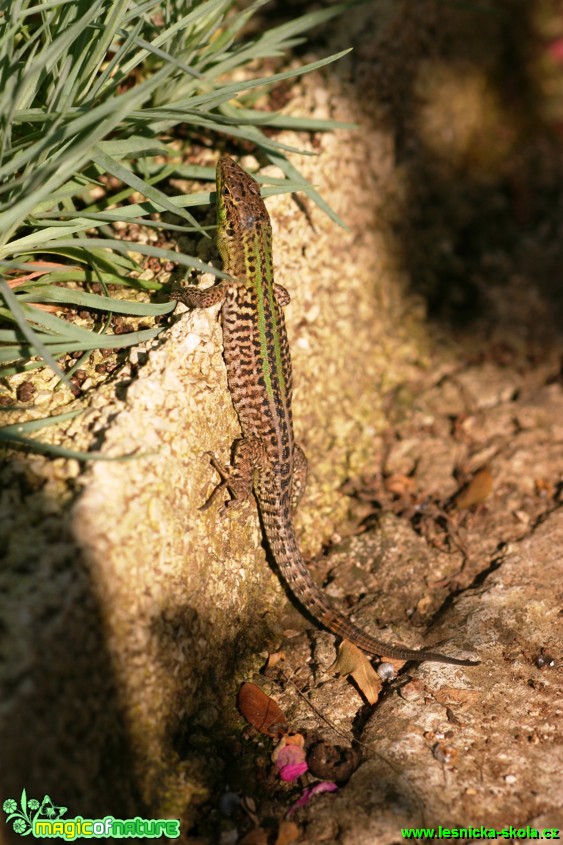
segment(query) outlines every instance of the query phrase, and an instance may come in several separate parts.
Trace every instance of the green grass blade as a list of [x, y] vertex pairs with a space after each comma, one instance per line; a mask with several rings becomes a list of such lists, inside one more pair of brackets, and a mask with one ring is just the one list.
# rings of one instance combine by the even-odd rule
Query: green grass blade
[[7, 306], [18, 323], [18, 327], [36, 353], [42, 358], [68, 387], [72, 390], [72, 384], [65, 374], [59, 367], [56, 361], [40, 339], [27, 320], [17, 300], [16, 296], [5, 281], [6, 280], [0, 279], [0, 291]]
[[47, 285], [36, 290], [30, 290], [29, 293], [20, 294], [19, 299], [26, 302], [56, 303], [68, 305], [76, 305], [83, 308], [89, 308], [102, 311], [107, 311], [134, 316], [159, 316], [169, 313], [174, 310], [175, 302], [155, 303], [138, 302], [118, 299], [111, 297], [86, 293], [82, 291]]
[[[198, 270], [203, 273], [211, 273], [219, 278], [229, 278], [227, 274], [195, 257], [163, 248], [155, 247], [145, 244], [109, 239], [89, 238], [87, 244], [91, 247], [116, 251], [123, 254], [136, 253], [176, 263], [189, 268]], [[57, 247], [70, 247], [75, 245], [77, 241], [62, 239], [58, 242]]]
[[143, 194], [155, 203], [163, 208], [184, 218], [202, 234], [207, 235], [193, 216], [183, 209], [176, 206], [171, 202], [167, 196], [156, 188], [149, 185], [143, 180], [138, 177], [125, 167], [117, 162], [97, 147], [95, 147], [91, 154], [92, 160], [97, 163], [100, 167], [113, 175], [129, 186]]
[[[121, 461], [144, 457], [146, 453], [135, 452], [119, 456], [109, 456], [96, 452], [84, 452], [53, 444], [49, 444], [26, 436], [29, 434], [49, 426], [68, 421], [83, 413], [83, 408], [72, 411], [46, 418], [8, 425], [0, 427], [0, 441], [13, 446], [20, 446], [32, 451], [47, 454], [54, 457], [60, 457], [82, 461], [100, 460], [107, 461]], [[13, 411], [13, 407], [8, 410]]]

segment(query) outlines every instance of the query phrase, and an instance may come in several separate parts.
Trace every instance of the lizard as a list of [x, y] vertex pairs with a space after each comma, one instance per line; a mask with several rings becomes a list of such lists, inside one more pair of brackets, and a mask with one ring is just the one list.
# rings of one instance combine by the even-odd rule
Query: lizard
[[272, 226], [258, 183], [228, 155], [218, 159], [216, 172], [217, 244], [226, 277], [205, 290], [192, 286], [176, 290], [172, 296], [192, 309], [207, 308], [220, 303], [224, 358], [230, 395], [240, 423], [242, 438], [235, 442], [231, 465], [227, 468], [210, 452], [211, 463], [222, 479], [203, 508], [208, 507], [220, 489], [226, 488], [231, 497], [226, 507], [248, 498], [253, 492], [258, 504], [264, 534], [280, 574], [299, 603], [320, 625], [339, 637], [347, 639], [369, 654], [410, 661], [431, 661], [459, 665], [475, 665], [480, 662], [383, 642], [357, 626], [342, 612], [334, 607], [312, 577], [303, 558], [294, 528], [293, 513], [304, 491], [307, 473], [307, 461], [302, 449], [295, 443], [292, 416], [292, 367], [283, 310], [290, 300], [289, 292], [274, 281], [272, 251]]

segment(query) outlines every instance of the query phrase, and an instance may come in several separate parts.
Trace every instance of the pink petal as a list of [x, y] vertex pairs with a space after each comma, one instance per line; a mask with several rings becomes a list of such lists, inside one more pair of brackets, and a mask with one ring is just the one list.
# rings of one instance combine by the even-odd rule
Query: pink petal
[[293, 746], [285, 746], [279, 750], [275, 761], [277, 766], [281, 768], [287, 765], [299, 763], [303, 762], [306, 756], [304, 748]]
[[308, 769], [308, 765], [306, 761], [289, 764], [282, 767], [279, 772], [280, 778], [285, 781], [291, 781], [296, 779], [306, 772]]
[[333, 792], [338, 790], [338, 786], [333, 782], [327, 781], [323, 781], [305, 789], [302, 795], [294, 805], [290, 809], [289, 813], [290, 815], [298, 808], [306, 805], [314, 794], [326, 792]]

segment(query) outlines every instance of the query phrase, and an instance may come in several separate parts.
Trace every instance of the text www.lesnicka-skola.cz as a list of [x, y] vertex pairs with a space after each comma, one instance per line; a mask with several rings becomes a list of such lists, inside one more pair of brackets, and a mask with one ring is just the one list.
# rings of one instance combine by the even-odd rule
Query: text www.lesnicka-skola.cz
[[503, 828], [499, 830], [482, 826], [478, 827], [474, 826], [455, 828], [444, 827], [440, 825], [436, 828], [405, 828], [400, 831], [404, 839], [510, 839], [537, 839], [560, 840], [560, 831], [556, 828], [537, 829], [529, 826], [518, 828], [511, 826]]

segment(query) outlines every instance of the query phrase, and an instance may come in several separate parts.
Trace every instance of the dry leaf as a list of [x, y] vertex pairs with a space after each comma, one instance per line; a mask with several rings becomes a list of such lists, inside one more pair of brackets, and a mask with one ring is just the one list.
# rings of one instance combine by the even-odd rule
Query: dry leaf
[[553, 483], [549, 480], [545, 479], [536, 479], [534, 483], [536, 495], [537, 495], [544, 499], [551, 499], [554, 497], [555, 491]]
[[274, 750], [272, 754], [272, 759], [275, 763], [282, 749], [288, 746], [294, 746], [303, 749], [305, 744], [305, 739], [303, 735], [297, 732], [292, 732], [290, 733], [286, 733], [281, 739], [279, 743]]
[[284, 651], [277, 651], [279, 652], [270, 653], [267, 660], [265, 669], [272, 669], [276, 667], [280, 663], [286, 661], [286, 655]]
[[375, 704], [382, 688], [382, 682], [366, 655], [350, 641], [343, 639], [335, 663], [331, 666], [329, 671], [352, 677], [360, 690], [371, 705]]
[[455, 497], [454, 502], [456, 508], [469, 508], [484, 501], [488, 497], [492, 490], [493, 480], [491, 473], [487, 468], [483, 468], [476, 473], [471, 480]]
[[430, 608], [432, 604], [432, 599], [429, 595], [425, 595], [418, 601], [416, 609], [418, 613], [422, 616], [426, 614]]
[[394, 474], [385, 479], [385, 488], [390, 492], [398, 496], [404, 496], [408, 494], [414, 494], [416, 491], [416, 483], [414, 479], [403, 474]]
[[237, 695], [237, 703], [239, 710], [246, 720], [262, 733], [277, 738], [286, 733], [288, 726], [284, 714], [274, 700], [265, 693], [257, 686], [251, 683], [243, 683]]
[[256, 811], [256, 802], [251, 796], [247, 795], [243, 795], [241, 799], [240, 804], [241, 808], [245, 811], [250, 820], [255, 827], [258, 827], [259, 821]]
[[296, 842], [297, 842], [300, 837], [300, 829], [294, 822], [285, 820], [280, 823], [278, 834], [275, 845], [291, 845]]

